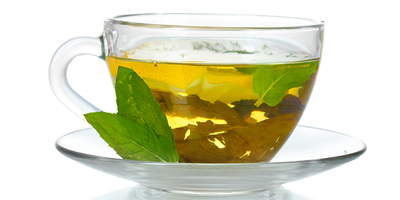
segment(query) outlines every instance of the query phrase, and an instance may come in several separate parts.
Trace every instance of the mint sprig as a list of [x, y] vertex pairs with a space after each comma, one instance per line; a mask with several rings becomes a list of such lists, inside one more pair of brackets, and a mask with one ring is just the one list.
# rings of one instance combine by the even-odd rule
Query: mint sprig
[[165, 115], [162, 111], [145, 82], [131, 69], [119, 66], [115, 87], [117, 99], [118, 113], [114, 114], [103, 112], [99, 112], [89, 113], [84, 115], [86, 119], [96, 130], [99, 134], [123, 159], [127, 159], [147, 161], [168, 162], [178, 162], [179, 156], [175, 147], [174, 134], [169, 126]]

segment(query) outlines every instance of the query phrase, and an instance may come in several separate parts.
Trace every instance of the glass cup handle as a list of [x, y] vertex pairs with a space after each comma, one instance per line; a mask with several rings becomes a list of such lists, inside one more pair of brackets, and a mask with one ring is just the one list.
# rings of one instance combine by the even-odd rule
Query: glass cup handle
[[60, 46], [53, 56], [50, 64], [49, 71], [49, 75], [50, 85], [56, 97], [68, 108], [79, 117], [85, 121], [86, 121], [84, 114], [91, 112], [97, 112], [101, 110], [99, 109], [83, 98], [75, 91], [73, 90], [68, 82], [66, 75], [67, 70], [70, 63], [75, 57], [82, 55], [91, 55], [99, 57], [102, 57], [103, 55], [101, 38], [95, 37], [78, 37], [69, 40]]

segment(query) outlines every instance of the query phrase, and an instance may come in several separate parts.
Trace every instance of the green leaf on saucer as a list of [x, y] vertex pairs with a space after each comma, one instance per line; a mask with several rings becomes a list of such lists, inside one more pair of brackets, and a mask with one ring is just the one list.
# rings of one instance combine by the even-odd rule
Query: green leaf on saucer
[[162, 162], [177, 162], [179, 159], [175, 148], [175, 144], [169, 141], [169, 139], [163, 136], [156, 134], [153, 129], [128, 117], [120, 115], [103, 112], [85, 114], [87, 120], [97, 131], [100, 135], [123, 159], [127, 159]]
[[99, 112], [89, 113], [84, 115], [86, 119], [96, 130], [103, 139], [124, 159], [163, 162], [179, 162], [179, 156], [175, 147], [174, 135], [171, 128], [168, 124], [165, 114], [162, 112], [160, 107], [153, 96], [151, 91], [143, 80], [131, 69], [126, 68], [119, 66], [115, 87], [117, 100], [118, 113], [114, 114], [103, 112]]

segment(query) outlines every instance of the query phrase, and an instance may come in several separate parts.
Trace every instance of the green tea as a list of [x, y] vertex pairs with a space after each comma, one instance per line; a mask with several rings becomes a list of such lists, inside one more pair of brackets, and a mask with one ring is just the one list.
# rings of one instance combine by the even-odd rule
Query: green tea
[[[201, 62], [167, 63], [135, 60], [127, 58], [110, 57], [106, 58], [111, 74], [115, 78], [119, 66], [131, 68], [146, 82], [167, 118], [175, 136], [176, 148], [180, 156], [180, 162], [211, 163], [222, 163], [263, 162], [271, 160], [288, 138], [296, 126], [303, 112], [311, 93], [315, 81], [319, 60], [308, 60], [284, 63], [248, 64], [235, 65], [229, 64], [206, 64]], [[283, 95], [278, 94], [282, 87], [289, 87], [294, 84], [298, 84], [294, 80], [302, 75], [305, 82], [297, 86], [285, 89]], [[305, 75], [301, 70], [315, 66], [314, 70]], [[273, 87], [274, 83], [285, 80], [280, 86]], [[259, 90], [266, 91], [263, 95], [257, 94]], [[274, 80], [273, 83], [266, 83], [270, 80]]]

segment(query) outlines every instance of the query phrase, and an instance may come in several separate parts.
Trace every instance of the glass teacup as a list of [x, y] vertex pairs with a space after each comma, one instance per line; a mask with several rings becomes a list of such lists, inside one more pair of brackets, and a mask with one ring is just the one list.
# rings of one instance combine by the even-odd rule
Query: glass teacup
[[322, 22], [299, 18], [268, 16], [201, 14], [140, 14], [119, 16], [106, 20], [103, 34], [98, 38], [83, 37], [71, 39], [61, 46], [54, 56], [50, 68], [50, 82], [57, 97], [76, 114], [84, 120], [83, 114], [100, 111], [70, 88], [65, 75], [69, 62], [77, 55], [88, 54], [103, 58], [107, 64], [114, 84], [119, 66], [131, 68], [146, 82], [167, 118], [175, 136], [176, 148], [180, 157], [180, 162], [211, 163], [233, 163], [266, 162], [272, 159], [292, 133], [303, 113], [311, 94], [318, 70], [322, 49], [324, 26]]

